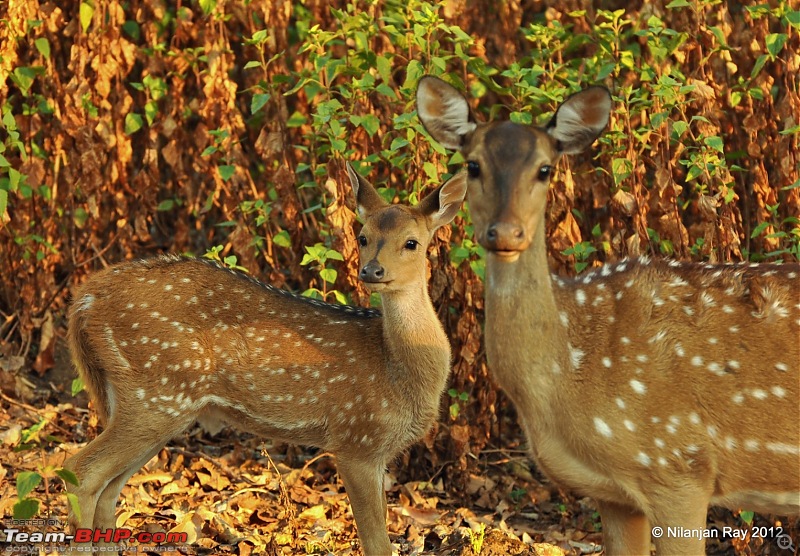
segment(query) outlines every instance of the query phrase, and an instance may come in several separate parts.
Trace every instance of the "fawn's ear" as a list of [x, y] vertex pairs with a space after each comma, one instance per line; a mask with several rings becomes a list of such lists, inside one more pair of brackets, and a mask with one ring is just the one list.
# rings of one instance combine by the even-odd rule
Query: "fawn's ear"
[[458, 212], [465, 197], [467, 189], [466, 173], [462, 171], [452, 177], [433, 192], [420, 201], [416, 208], [421, 214], [428, 218], [432, 231], [451, 222]]
[[460, 150], [464, 143], [465, 137], [473, 131], [477, 125], [472, 119], [467, 101], [459, 91], [447, 83], [438, 78], [431, 76], [426, 76], [421, 79], [418, 85], [416, 96], [418, 117], [429, 134], [444, 147], [455, 150]]
[[606, 88], [599, 86], [593, 86], [570, 96], [558, 109], [546, 127], [547, 133], [557, 140], [560, 152], [564, 154], [576, 154], [588, 148], [608, 124], [611, 107], [611, 94]]
[[366, 218], [374, 211], [387, 205], [387, 203], [382, 199], [373, 186], [353, 169], [348, 161], [346, 167], [347, 171], [356, 201], [358, 213], [361, 218]]

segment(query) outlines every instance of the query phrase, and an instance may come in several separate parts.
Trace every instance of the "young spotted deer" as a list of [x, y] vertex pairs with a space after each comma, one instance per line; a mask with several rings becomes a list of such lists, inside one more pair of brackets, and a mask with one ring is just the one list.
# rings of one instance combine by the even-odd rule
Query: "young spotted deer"
[[69, 316], [68, 338], [73, 360], [98, 410], [105, 430], [65, 464], [80, 478], [80, 486], [72, 488], [79, 500], [82, 517], [70, 516], [73, 527], [113, 529], [116, 501], [127, 480], [172, 439], [197, 421], [232, 425], [242, 430], [293, 443], [317, 446], [334, 454], [352, 506], [363, 551], [368, 556], [393, 553], [386, 529], [386, 503], [382, 487], [386, 464], [407, 446], [421, 438], [435, 421], [450, 367], [450, 345], [427, 292], [426, 251], [436, 229], [454, 219], [466, 192], [465, 175], [457, 175], [413, 207], [386, 204], [370, 184], [348, 167], [348, 173], [364, 224], [360, 234], [360, 279], [381, 296], [383, 312], [324, 303], [300, 297], [202, 260], [169, 256], [123, 263], [97, 273], [77, 289]]
[[650, 554], [651, 527], [661, 527], [664, 535], [654, 541], [659, 554], [701, 554], [708, 504], [787, 515], [800, 511], [800, 264], [698, 264], [642, 258], [611, 264], [573, 279], [560, 279], [549, 273], [545, 229], [545, 213], [549, 179], [560, 156], [587, 149], [608, 123], [612, 99], [606, 89], [595, 86], [567, 98], [544, 129], [506, 122], [478, 123], [471, 118], [468, 103], [457, 90], [435, 77], [422, 78], [417, 91], [417, 113], [428, 132], [445, 147], [462, 151], [467, 163], [469, 205], [477, 239], [487, 249], [485, 342], [490, 369], [517, 409], [538, 467], [557, 484], [595, 498], [600, 508], [607, 554]]

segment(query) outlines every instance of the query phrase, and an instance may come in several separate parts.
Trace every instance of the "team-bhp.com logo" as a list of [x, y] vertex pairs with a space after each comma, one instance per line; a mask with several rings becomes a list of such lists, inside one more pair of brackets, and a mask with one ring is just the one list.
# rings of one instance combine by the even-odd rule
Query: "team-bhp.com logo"
[[11, 528], [4, 528], [5, 542], [10, 544], [31, 543], [64, 544], [71, 542], [78, 544], [85, 543], [110, 543], [117, 544], [131, 541], [143, 544], [186, 544], [188, 540], [188, 534], [184, 532], [136, 532], [126, 528], [100, 530], [87, 528], [77, 529], [73, 535], [62, 532], [26, 532]]
[[74, 543], [102, 542], [119, 543], [131, 540], [139, 543], [148, 544], [161, 544], [165, 543], [174, 544], [186, 544], [188, 540], [188, 534], [184, 532], [154, 532], [152, 533], [144, 531], [136, 533], [129, 529], [124, 528], [118, 529], [108, 529], [104, 530], [88, 529], [76, 529], [74, 536]]

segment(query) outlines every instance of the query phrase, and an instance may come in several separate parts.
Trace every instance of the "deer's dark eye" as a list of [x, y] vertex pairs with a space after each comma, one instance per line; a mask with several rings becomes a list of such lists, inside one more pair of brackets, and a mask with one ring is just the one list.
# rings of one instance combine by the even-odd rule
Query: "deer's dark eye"
[[543, 181], [548, 180], [550, 176], [552, 171], [552, 167], [548, 165], [543, 165], [545, 166], [540, 167], [537, 178], [541, 181]]
[[359, 235], [358, 240], [358, 242], [361, 247], [365, 247], [367, 244], [367, 238], [363, 235]]
[[467, 169], [469, 177], [474, 178], [478, 178], [480, 175], [480, 166], [478, 162], [474, 161], [467, 161]]
[[409, 250], [416, 250], [416, 249], [419, 244], [417, 241], [412, 239], [413, 240], [408, 240], [405, 244], [405, 248]]

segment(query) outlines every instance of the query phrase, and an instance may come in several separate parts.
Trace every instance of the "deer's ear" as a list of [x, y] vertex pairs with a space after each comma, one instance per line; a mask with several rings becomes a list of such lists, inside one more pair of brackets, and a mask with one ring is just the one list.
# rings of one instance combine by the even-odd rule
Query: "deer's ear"
[[461, 149], [467, 136], [476, 128], [477, 124], [472, 120], [468, 103], [462, 94], [452, 86], [438, 78], [430, 76], [426, 76], [421, 79], [418, 85], [416, 96], [418, 117], [429, 134], [444, 147], [455, 150]]
[[361, 218], [365, 218], [370, 214], [376, 210], [383, 207], [387, 204], [380, 196], [372, 185], [355, 171], [348, 161], [346, 167], [349, 179], [355, 196], [358, 213]]
[[611, 94], [606, 88], [599, 86], [593, 86], [570, 96], [558, 109], [546, 127], [547, 132], [558, 141], [561, 154], [574, 154], [587, 149], [608, 124], [611, 107]]
[[465, 197], [467, 189], [466, 173], [462, 171], [455, 175], [433, 192], [424, 198], [417, 206], [418, 211], [428, 218], [432, 231], [451, 222], [457, 214]]

